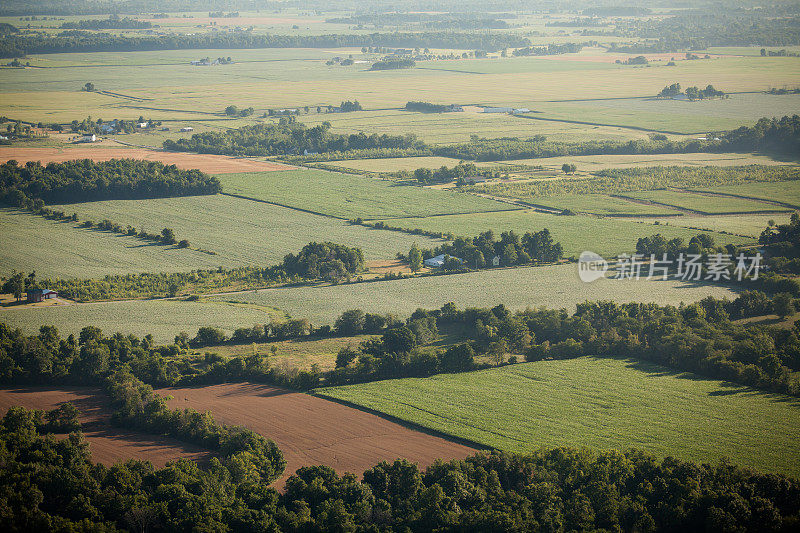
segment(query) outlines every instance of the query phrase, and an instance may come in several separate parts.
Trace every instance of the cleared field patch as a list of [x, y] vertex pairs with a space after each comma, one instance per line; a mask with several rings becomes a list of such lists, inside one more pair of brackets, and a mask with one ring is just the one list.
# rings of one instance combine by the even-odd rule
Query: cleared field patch
[[19, 162], [39, 161], [43, 164], [80, 159], [90, 159], [97, 162], [126, 158], [161, 162], [168, 165], [172, 164], [183, 170], [196, 169], [212, 174], [243, 172], [261, 172], [292, 169], [294, 167], [276, 162], [216, 155], [171, 152], [134, 148], [96, 147], [57, 147], [49, 148], [9, 146], [0, 146], [0, 163], [15, 159]]
[[678, 215], [680, 211], [663, 206], [651, 204], [649, 205], [628, 201], [624, 199], [600, 194], [549, 196], [540, 198], [534, 197], [527, 200], [536, 204], [561, 210], [568, 209], [574, 212], [603, 215]]
[[171, 438], [113, 426], [111, 422], [112, 411], [107, 395], [97, 387], [54, 387], [19, 387], [0, 389], [0, 416], [4, 416], [9, 407], [18, 406], [30, 409], [51, 410], [66, 402], [72, 402], [81, 412], [80, 420], [84, 436], [89, 444], [92, 460], [108, 466], [131, 459], [150, 461], [157, 467], [163, 467], [167, 462], [185, 459], [204, 461], [211, 458], [211, 452], [200, 447]]
[[515, 208], [507, 204], [466, 194], [398, 184], [390, 181], [312, 169], [300, 169], [282, 172], [231, 174], [220, 176], [224, 192], [345, 219], [371, 219], [392, 217], [429, 216], [441, 214], [508, 210]]
[[[30, 272], [35, 269], [39, 277], [100, 277], [110, 274], [122, 274], [144, 272], [167, 272], [217, 268], [221, 263], [220, 258], [194, 250], [181, 249], [127, 236], [78, 227], [79, 223], [54, 221], [10, 208], [0, 208], [0, 234], [2, 238], [0, 249], [0, 276], [8, 275], [13, 269]], [[157, 232], [164, 227], [148, 223], [147, 228]], [[177, 235], [181, 235], [180, 228], [174, 228]]]
[[415, 241], [433, 247], [437, 241], [383, 230], [376, 230], [325, 217], [270, 204], [224, 195], [201, 196], [140, 200], [114, 200], [55, 206], [69, 213], [77, 213], [81, 220], [91, 219], [96, 222], [106, 218], [124, 226], [129, 225], [158, 233], [165, 227], [173, 228], [178, 238], [187, 238], [193, 247], [213, 251], [218, 255], [207, 257], [206, 262], [227, 267], [250, 266], [265, 266], [279, 263], [287, 253], [295, 253], [308, 243], [329, 241], [360, 247], [368, 260], [391, 259], [400, 251], [407, 251]]
[[[280, 341], [269, 343], [260, 343], [216, 346], [203, 348], [197, 353], [215, 353], [224, 357], [245, 356], [257, 353], [270, 355], [270, 362], [272, 366], [310, 370], [314, 364], [323, 372], [335, 368], [336, 356], [340, 349], [348, 347], [356, 349], [360, 343], [375, 337], [374, 335], [360, 335], [351, 337], [313, 338], [303, 338]], [[273, 357], [270, 349], [274, 346], [277, 351]]]
[[776, 212], [789, 210], [788, 208], [755, 200], [741, 198], [717, 196], [672, 190], [656, 190], [654, 191], [630, 192], [624, 194], [624, 196], [648, 202], [652, 202], [708, 214], [762, 212]]
[[271, 386], [245, 383], [216, 385], [194, 388], [168, 388], [156, 390], [159, 394], [174, 396], [168, 403], [173, 408], [193, 408], [199, 411], [211, 411], [217, 421], [227, 424], [244, 426], [274, 441], [282, 451], [287, 463], [284, 475], [275, 482], [281, 488], [288, 477], [302, 466], [321, 465], [330, 466], [340, 473], [351, 472], [359, 475], [379, 462], [403, 458], [425, 467], [438, 459], [447, 460], [466, 457], [475, 453], [476, 449], [435, 436], [413, 430], [375, 415], [306, 394], [293, 392]]
[[108, 335], [118, 332], [143, 336], [152, 334], [156, 343], [165, 344], [172, 343], [179, 332], [186, 332], [192, 337], [203, 325], [221, 328], [229, 335], [238, 327], [269, 323], [272, 317], [283, 318], [283, 314], [273, 309], [259, 305], [228, 303], [224, 301], [139, 300], [55, 306], [32, 309], [3, 308], [0, 312], [0, 321], [21, 329], [28, 334], [37, 334], [41, 325], [55, 325], [63, 335], [78, 334], [83, 327], [91, 325], [99, 328]]
[[727, 232], [738, 235], [744, 235], [757, 239], [771, 221], [775, 221], [779, 224], [788, 223], [788, 214], [777, 213], [768, 215], [740, 215], [702, 216], [695, 216], [689, 215], [678, 217], [648, 219], [644, 222], [651, 223], [659, 222], [658, 231], [664, 233], [665, 226], [673, 226], [691, 228], [697, 228], [701, 230], [717, 232]]
[[713, 193], [719, 193], [743, 196], [786, 203], [800, 208], [800, 182], [796, 181], [788, 181], [784, 182], [763, 182], [717, 187], [705, 189], [696, 189]]
[[439, 431], [510, 451], [527, 452], [541, 447], [584, 446], [601, 449], [640, 448], [660, 456], [671, 456], [699, 462], [714, 462], [728, 456], [735, 464], [797, 476], [800, 472], [797, 459], [800, 454], [800, 402], [795, 398], [755, 391], [749, 388], [678, 372], [653, 364], [633, 360], [584, 358], [530, 363], [471, 373], [442, 375], [421, 379], [400, 379], [318, 390], [319, 394], [351, 402]]
[[[681, 237], [687, 241], [699, 232], [678, 227], [684, 217], [671, 217], [662, 219], [660, 225], [655, 225], [651, 219], [631, 220], [579, 216], [561, 216], [541, 213], [531, 210], [521, 210], [499, 213], [491, 213], [387, 220], [388, 224], [399, 227], [446, 233], [461, 236], [472, 237], [490, 229], [497, 234], [512, 230], [519, 234], [549, 229], [554, 239], [562, 244], [565, 256], [577, 256], [587, 249], [605, 256], [634, 252], [637, 239], [659, 233], [669, 238]], [[749, 239], [720, 234], [712, 234], [718, 244], [744, 244], [754, 242]], [[662, 224], [669, 221], [669, 226]]]
[[661, 166], [720, 166], [773, 165], [791, 165], [796, 163], [785, 161], [779, 161], [763, 155], [734, 153], [689, 153], [685, 154], [648, 154], [626, 155], [597, 155], [575, 156], [500, 161], [494, 164], [501, 165], [522, 165], [542, 168], [560, 173], [563, 163], [575, 164], [580, 172], [593, 172], [607, 169]]
[[736, 294], [729, 288], [711, 285], [689, 284], [675, 280], [663, 281], [644, 281], [601, 279], [591, 283], [582, 283], [578, 277], [577, 264], [540, 267], [527, 267], [389, 281], [342, 284], [335, 286], [278, 288], [224, 296], [208, 297], [206, 301], [234, 301], [277, 309], [295, 318], [307, 318], [315, 325], [332, 324], [343, 310], [360, 308], [367, 312], [408, 316], [418, 308], [439, 308], [446, 303], [455, 302], [460, 308], [473, 307], [492, 307], [500, 303], [515, 311], [538, 306], [573, 309], [580, 302], [612, 299], [619, 302], [639, 301], [678, 305], [682, 302], [693, 302], [708, 296], [733, 298]]

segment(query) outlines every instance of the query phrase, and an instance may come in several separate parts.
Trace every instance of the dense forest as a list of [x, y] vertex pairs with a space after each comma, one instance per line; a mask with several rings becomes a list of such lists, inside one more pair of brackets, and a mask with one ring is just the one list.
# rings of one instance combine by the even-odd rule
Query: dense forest
[[789, 531], [797, 527], [800, 508], [800, 488], [795, 480], [780, 475], [755, 473], [723, 462], [715, 466], [657, 458], [639, 451], [605, 452], [559, 448], [523, 456], [494, 452], [447, 463], [437, 463], [423, 470], [406, 461], [382, 462], [363, 473], [363, 479], [352, 474], [340, 475], [328, 466], [303, 467], [290, 477], [282, 494], [259, 483], [231, 461], [213, 459], [207, 469], [185, 459], [156, 470], [151, 463], [133, 460], [110, 467], [91, 464], [88, 448], [80, 430], [56, 440], [39, 412], [13, 407], [0, 422], [4, 475], [0, 479], [0, 525], [7, 531], [81, 530], [194, 531], [571, 531], [668, 531]]
[[174, 166], [156, 162], [128, 159], [114, 159], [99, 163], [86, 159], [57, 163], [49, 163], [44, 166], [37, 162], [28, 162], [22, 167], [14, 159], [0, 165], [0, 200], [10, 205], [29, 208], [34, 207], [37, 202], [56, 203], [66, 203], [118, 199], [135, 199], [214, 194], [220, 192], [221, 187], [217, 179], [197, 170], [181, 170]]

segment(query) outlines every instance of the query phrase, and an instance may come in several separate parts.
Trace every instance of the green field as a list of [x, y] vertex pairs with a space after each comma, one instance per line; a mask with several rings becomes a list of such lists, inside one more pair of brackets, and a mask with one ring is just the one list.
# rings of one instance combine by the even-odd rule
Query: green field
[[767, 211], [785, 211], [789, 209], [777, 205], [748, 199], [708, 195], [671, 190], [657, 190], [653, 191], [632, 192], [625, 193], [626, 197], [655, 202], [708, 214], [760, 212]]
[[493, 211], [515, 209], [511, 205], [466, 194], [398, 184], [391, 181], [306, 168], [296, 170], [255, 173], [227, 174], [219, 176], [224, 192], [235, 194], [346, 219], [364, 218], [368, 219]]
[[179, 237], [188, 239], [192, 246], [216, 252], [215, 265], [230, 267], [249, 265], [263, 266], [279, 263], [287, 253], [295, 253], [306, 244], [313, 241], [332, 241], [362, 248], [367, 260], [382, 259], [393, 259], [398, 251], [407, 251], [415, 241], [428, 246], [435, 245], [436, 241], [388, 231], [376, 230], [349, 224], [343, 221], [260, 202], [222, 195], [140, 200], [101, 201], [55, 207], [71, 213], [77, 212], [81, 220], [90, 219], [96, 221], [107, 218], [124, 226], [130, 224], [137, 228], [144, 228], [151, 232], [158, 232], [165, 227], [173, 228]]
[[[443, 166], [452, 167], [458, 164], [460, 160], [446, 157], [429, 156], [429, 157], [386, 158], [384, 159], [364, 159], [354, 160], [332, 161], [326, 164], [334, 165], [343, 168], [374, 172], [388, 172], [411, 171], [421, 168], [426, 168], [437, 169]], [[487, 166], [487, 163], [477, 163], [477, 166]]]
[[81, 304], [21, 309], [8, 308], [0, 310], [0, 321], [22, 329], [29, 334], [36, 334], [42, 325], [55, 325], [63, 335], [76, 334], [84, 327], [90, 325], [98, 327], [108, 334], [118, 332], [140, 336], [152, 334], [157, 344], [168, 344], [173, 342], [175, 336], [182, 331], [194, 336], [200, 327], [211, 326], [223, 329], [230, 335], [236, 328], [268, 323], [272, 317], [281, 318], [283, 314], [267, 307], [252, 305], [241, 305], [215, 301], [204, 301], [192, 302], [177, 300], [139, 300], [102, 303]]
[[584, 195], [573, 195], [538, 197], [531, 197], [526, 200], [532, 203], [561, 210], [568, 209], [574, 212], [604, 215], [640, 215], [663, 216], [680, 214], [680, 211], [659, 205], [645, 205], [606, 195], [598, 194], [588, 194]]
[[800, 208], [800, 182], [796, 181], [785, 182], [752, 183], [730, 186], [723, 186], [710, 189], [697, 189], [723, 193], [739, 195], [755, 198], [778, 201], [793, 205]]
[[643, 281], [602, 279], [589, 284], [579, 281], [576, 263], [556, 266], [514, 268], [401, 280], [342, 284], [335, 286], [277, 288], [223, 296], [210, 296], [207, 300], [248, 303], [276, 309], [295, 318], [307, 318], [315, 325], [332, 324], [344, 310], [359, 308], [365, 311], [384, 314], [391, 313], [405, 318], [418, 308], [439, 308], [447, 302], [456, 302], [459, 307], [491, 307], [501, 303], [514, 310], [522, 310], [528, 307], [573, 308], [578, 302], [613, 299], [619, 302], [643, 301], [677, 305], [683, 302], [693, 302], [709, 296], [734, 298], [734, 292], [726, 287], [698, 284], [688, 284], [674, 280], [664, 281]]
[[800, 472], [800, 403], [794, 398], [758, 392], [748, 388], [677, 372], [650, 363], [619, 359], [580, 358], [571, 360], [535, 362], [476, 372], [384, 381], [316, 390], [321, 395], [354, 403], [439, 431], [508, 451], [527, 452], [543, 447], [569, 446], [624, 450], [633, 447], [656, 454], [701, 462], [715, 462], [726, 456], [739, 465], [797, 476]]
[[[131, 237], [88, 229], [78, 228], [78, 223], [54, 221], [8, 208], [0, 208], [0, 234], [2, 238], [0, 249], [0, 276], [8, 275], [13, 269], [27, 272], [35, 270], [40, 277], [100, 277], [110, 274], [122, 274], [142, 272], [165, 272], [215, 268], [221, 264], [219, 257], [192, 250], [179, 249], [175, 246], [167, 246]], [[176, 235], [181, 236], [180, 228], [175, 228]]]
[[[670, 217], [661, 220], [669, 222], [669, 226], [653, 224], [651, 220], [636, 221], [584, 216], [562, 216], [539, 213], [531, 209], [498, 213], [489, 213], [465, 215], [456, 215], [418, 219], [414, 218], [387, 220], [389, 225], [413, 229], [417, 228], [429, 231], [449, 233], [459, 236], [475, 236], [484, 231], [491, 230], [496, 234], [512, 230], [520, 234], [539, 231], [545, 228], [549, 229], [554, 239], [562, 244], [565, 256], [578, 255], [587, 249], [606, 256], [633, 252], [638, 238], [659, 233], [669, 238], [680, 237], [687, 241], [699, 231], [677, 227], [684, 217]], [[749, 239], [720, 234], [712, 234], [718, 244], [744, 244], [754, 242]]]
[[[689, 215], [677, 217], [647, 219], [643, 221], [651, 224], [657, 221], [662, 225], [657, 229], [664, 234], [669, 230], [664, 226], [670, 226], [692, 228], [698, 228], [706, 231], [725, 232], [757, 238], [764, 230], [770, 221], [775, 221], [780, 224], [788, 222], [788, 213], [786, 214], [752, 215], [695, 216]], [[642, 222], [639, 218], [633, 221]]]

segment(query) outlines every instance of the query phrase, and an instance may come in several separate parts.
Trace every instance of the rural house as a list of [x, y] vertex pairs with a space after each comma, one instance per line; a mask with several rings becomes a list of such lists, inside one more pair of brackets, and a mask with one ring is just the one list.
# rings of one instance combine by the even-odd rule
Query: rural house
[[54, 291], [47, 289], [33, 289], [26, 291], [26, 302], [31, 303], [41, 302], [47, 299], [58, 298], [58, 293]]
[[440, 254], [440, 255], [424, 260], [423, 263], [425, 266], [433, 268], [441, 268], [445, 263], [447, 257], [457, 260], [459, 262], [463, 262], [461, 258], [445, 255], [447, 254]]

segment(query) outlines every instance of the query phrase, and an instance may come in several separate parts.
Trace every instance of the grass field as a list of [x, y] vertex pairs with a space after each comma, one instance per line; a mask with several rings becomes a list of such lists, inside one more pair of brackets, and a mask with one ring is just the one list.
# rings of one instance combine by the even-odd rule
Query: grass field
[[643, 449], [659, 456], [670, 456], [701, 462], [714, 462], [728, 456], [735, 464], [796, 476], [800, 474], [797, 458], [800, 454], [800, 403], [794, 398], [768, 394], [689, 374], [678, 373], [650, 363], [618, 359], [585, 358], [529, 363], [478, 372], [386, 381], [317, 390], [321, 395], [344, 400], [440, 431], [509, 451], [524, 452], [543, 447], [568, 446], [623, 450], [632, 447]]
[[613, 299], [620, 302], [639, 301], [678, 305], [682, 302], [693, 302], [709, 296], [734, 298], [734, 292], [725, 287], [699, 284], [689, 284], [676, 281], [636, 281], [603, 279], [587, 284], [578, 279], [576, 264], [553, 266], [503, 269], [462, 274], [331, 286], [280, 288], [230, 295], [209, 297], [203, 301], [219, 301], [238, 302], [277, 309], [295, 318], [308, 318], [314, 325], [332, 324], [344, 310], [359, 308], [368, 312], [397, 314], [402, 317], [409, 315], [418, 308], [439, 308], [447, 302], [456, 302], [459, 307], [491, 307], [501, 303], [514, 310], [541, 306], [573, 309], [576, 304], [586, 301]]
[[173, 228], [179, 237], [188, 239], [192, 246], [216, 252], [214, 264], [228, 267], [248, 265], [266, 266], [278, 263], [289, 253], [295, 253], [306, 244], [313, 241], [330, 241], [363, 248], [366, 260], [394, 258], [397, 252], [408, 250], [415, 241], [430, 247], [438, 241], [352, 225], [345, 222], [270, 204], [222, 195], [162, 199], [106, 201], [57, 206], [65, 211], [78, 213], [81, 220], [89, 219], [97, 221], [107, 218], [124, 226], [130, 224], [137, 228], [143, 227], [154, 233], [165, 227]]
[[[193, 250], [179, 249], [175, 246], [166, 246], [136, 238], [89, 229], [78, 228], [78, 223], [54, 221], [8, 208], [0, 208], [0, 234], [2, 238], [0, 249], [0, 276], [8, 275], [13, 269], [27, 272], [35, 270], [40, 277], [100, 277], [110, 274], [121, 274], [141, 272], [187, 271], [195, 269], [209, 269], [218, 267], [221, 263], [219, 257]], [[182, 239], [180, 228], [174, 228], [178, 237]], [[148, 225], [149, 229], [161, 231], [157, 227]]]
[[716, 166], [777, 165], [795, 164], [790, 161], [779, 161], [765, 155], [732, 153], [688, 153], [686, 154], [648, 154], [626, 155], [596, 155], [559, 157], [500, 161], [496, 165], [523, 165], [535, 167], [539, 167], [561, 173], [561, 166], [565, 163], [575, 164], [580, 172], [592, 172], [607, 169], [661, 166]]
[[397, 184], [398, 183], [355, 175], [337, 173], [313, 169], [298, 169], [298, 170], [261, 173], [227, 174], [219, 177], [225, 192], [298, 208], [345, 219], [363, 218], [368, 219], [493, 211], [515, 209], [511, 205], [465, 194]]
[[[308, 339], [301, 338], [268, 343], [261, 343], [215, 346], [202, 349], [195, 353], [215, 353], [223, 357], [244, 356], [251, 355], [256, 351], [261, 354], [266, 354], [270, 356], [270, 366], [310, 370], [314, 364], [322, 371], [332, 370], [335, 366], [336, 356], [340, 349], [348, 347], [356, 349], [360, 343], [375, 337], [374, 335], [360, 335], [351, 337], [316, 338]], [[277, 350], [276, 354], [272, 357], [270, 349], [273, 345]]]
[[[669, 221], [669, 226], [653, 224], [652, 220], [635, 221], [583, 216], [562, 216], [539, 213], [532, 210], [521, 210], [499, 213], [490, 213], [433, 217], [421, 219], [412, 218], [388, 220], [389, 225], [413, 229], [417, 228], [429, 231], [449, 233], [459, 236], [475, 236], [484, 231], [491, 230], [496, 234], [512, 230], [520, 234], [537, 231], [546, 228], [552, 233], [554, 240], [561, 242], [566, 256], [577, 255], [586, 250], [591, 250], [606, 256], [633, 252], [638, 238], [659, 233], [669, 238], [681, 237], [687, 241], [699, 231], [676, 227], [684, 217], [670, 217], [662, 220]], [[743, 244], [754, 242], [747, 239], [720, 234], [712, 234], [718, 244]], [[728, 231], [722, 226], [721, 230]]]
[[89, 325], [98, 327], [109, 335], [117, 332], [132, 333], [140, 337], [151, 333], [157, 344], [168, 344], [173, 342], [175, 336], [182, 331], [194, 336], [200, 327], [211, 326], [223, 329], [230, 335], [238, 327], [268, 323], [272, 317], [281, 318], [283, 314], [267, 307], [249, 304], [232, 304], [215, 301], [192, 302], [176, 300], [142, 300], [102, 303], [80, 304], [32, 309], [0, 309], [0, 321], [22, 329], [29, 334], [36, 334], [42, 325], [55, 325], [62, 335], [78, 334], [82, 328]]
[[712, 192], [717, 192], [733, 194], [782, 202], [796, 206], [800, 209], [800, 182], [794, 181], [787, 182], [752, 183], [730, 186], [723, 186], [710, 189], [700, 189]]
[[707, 195], [670, 190], [656, 190], [654, 191], [628, 192], [625, 196], [646, 201], [651, 201], [709, 214], [722, 213], [741, 213], [765, 211], [785, 211], [789, 209], [777, 205], [748, 199]]
[[632, 215], [677, 215], [681, 211], [658, 205], [645, 205], [623, 199], [600, 194], [587, 194], [585, 195], [572, 195], [539, 197], [529, 197], [527, 201], [544, 206], [562, 210], [568, 209], [574, 212], [604, 215], [621, 215], [625, 214]]
[[[738, 215], [716, 216], [695, 216], [689, 215], [677, 217], [647, 219], [643, 222], [653, 223], [657, 221], [661, 224], [659, 231], [664, 232], [665, 226], [671, 226], [693, 228], [700, 228], [704, 230], [717, 232], [721, 231], [758, 238], [771, 220], [779, 224], [788, 223], [788, 214], [771, 214], [769, 215]], [[642, 222], [638, 219], [634, 221]]]
[[[375, 172], [388, 172], [411, 171], [421, 168], [426, 168], [437, 169], [443, 166], [453, 167], [460, 163], [458, 159], [443, 157], [432, 156], [428, 157], [389, 158], [381, 159], [367, 159], [336, 161], [332, 161], [326, 164], [338, 166], [344, 168]], [[477, 166], [487, 166], [487, 163], [477, 163]]]

